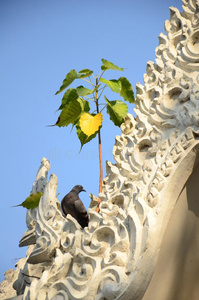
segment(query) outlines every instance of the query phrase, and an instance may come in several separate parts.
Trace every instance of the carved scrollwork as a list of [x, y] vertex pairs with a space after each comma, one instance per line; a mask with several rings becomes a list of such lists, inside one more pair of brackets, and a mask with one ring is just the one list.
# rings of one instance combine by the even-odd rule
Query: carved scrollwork
[[[35, 244], [27, 260], [26, 269], [32, 272], [41, 266], [42, 270], [26, 284], [23, 299], [29, 300], [44, 299], [83, 299], [87, 300], [118, 299], [142, 299], [144, 293], [150, 280], [154, 269], [162, 237], [171, 212], [179, 193], [191, 172], [198, 152], [199, 112], [199, 11], [198, 2], [194, 0], [183, 0], [183, 13], [172, 7], [170, 21], [165, 21], [165, 28], [167, 35], [159, 34], [159, 45], [156, 49], [156, 63], [148, 62], [147, 67], [147, 72], [144, 76], [144, 85], [137, 83], [136, 109], [136, 119], [129, 113], [121, 126], [122, 134], [116, 137], [113, 152], [116, 163], [107, 162], [107, 174], [103, 184], [103, 191], [99, 196], [102, 200], [100, 204], [100, 213], [96, 213], [97, 198], [91, 194], [91, 204], [88, 212], [90, 219], [88, 228], [81, 229], [79, 223], [69, 215], [66, 219], [62, 216], [56, 196], [57, 177], [52, 174], [47, 184], [46, 177], [40, 172], [32, 189], [38, 190], [40, 185], [37, 181], [43, 182], [44, 192], [38, 208], [34, 211], [28, 212], [27, 225], [29, 229], [22, 239], [21, 245], [31, 243]], [[47, 160], [43, 159], [46, 164], [46, 171], [48, 167]]]

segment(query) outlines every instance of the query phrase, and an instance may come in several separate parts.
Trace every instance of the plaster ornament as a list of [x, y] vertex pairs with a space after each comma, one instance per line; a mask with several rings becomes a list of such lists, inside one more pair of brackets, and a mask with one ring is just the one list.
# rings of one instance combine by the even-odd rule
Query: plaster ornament
[[[143, 85], [137, 83], [136, 109], [135, 107], [136, 119], [129, 113], [121, 127], [122, 135], [116, 137], [113, 152], [116, 163], [107, 163], [107, 174], [103, 184], [103, 192], [98, 196], [101, 198], [100, 213], [96, 213], [97, 198], [91, 194], [91, 204], [89, 210], [90, 223], [88, 227], [82, 229], [75, 219], [69, 215], [66, 219], [62, 216], [56, 196], [57, 176], [52, 173], [48, 182], [40, 169], [33, 187], [34, 192], [45, 189], [38, 208], [27, 212], [27, 222], [28, 230], [22, 238], [20, 245], [35, 245], [27, 259], [24, 269], [15, 285], [18, 294], [23, 293], [23, 300], [53, 300], [57, 299], [72, 300], [76, 299], [89, 300], [116, 299], [125, 300], [142, 299], [152, 276], [156, 264], [161, 243], [169, 218], [177, 200], [179, 194], [198, 160], [199, 138], [199, 5], [197, 0], [183, 0], [183, 12], [181, 13], [174, 7], [170, 8], [171, 15], [170, 20], [165, 22], [165, 28], [167, 35], [159, 34], [159, 45], [156, 49], [156, 63], [148, 62]], [[46, 172], [50, 168], [47, 163]]]

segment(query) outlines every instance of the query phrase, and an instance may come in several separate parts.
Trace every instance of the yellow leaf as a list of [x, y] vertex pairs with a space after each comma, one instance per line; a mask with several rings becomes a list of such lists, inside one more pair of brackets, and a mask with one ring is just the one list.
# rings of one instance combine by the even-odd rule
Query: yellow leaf
[[80, 126], [82, 131], [88, 136], [90, 136], [96, 132], [102, 124], [103, 117], [102, 113], [98, 113], [97, 115], [93, 116], [91, 114], [87, 113], [83, 113], [81, 117], [80, 118]]

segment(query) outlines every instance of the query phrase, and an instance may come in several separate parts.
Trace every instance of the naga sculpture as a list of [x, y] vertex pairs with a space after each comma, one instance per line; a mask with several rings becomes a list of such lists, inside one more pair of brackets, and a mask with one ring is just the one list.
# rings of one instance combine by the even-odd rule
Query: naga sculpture
[[137, 83], [136, 112], [136, 119], [129, 113], [121, 127], [122, 135], [117, 136], [113, 152], [116, 163], [107, 162], [107, 175], [103, 183], [103, 192], [98, 196], [101, 198], [100, 213], [96, 213], [97, 197], [91, 195], [91, 204], [88, 211], [90, 220], [88, 227], [82, 229], [75, 219], [69, 215], [65, 219], [60, 210], [58, 201], [56, 197], [57, 177], [52, 173], [47, 183], [47, 174], [50, 166], [49, 161], [43, 158], [32, 192], [44, 192], [38, 208], [27, 212], [27, 229], [20, 242], [20, 246], [29, 245], [27, 258], [20, 270], [18, 278], [14, 285], [18, 294], [23, 294], [23, 300], [61, 299], [66, 300], [83, 299], [81, 300], [142, 299], [153, 274], [163, 236], [170, 216], [180, 193], [198, 160], [199, 138], [199, 2], [195, 0], [183, 0], [183, 12], [181, 13], [174, 7], [170, 8], [171, 15], [170, 20], [165, 22], [165, 30], [167, 34], [159, 34], [159, 45], [156, 49], [156, 63], [147, 62], [147, 72], [144, 76], [144, 85]]

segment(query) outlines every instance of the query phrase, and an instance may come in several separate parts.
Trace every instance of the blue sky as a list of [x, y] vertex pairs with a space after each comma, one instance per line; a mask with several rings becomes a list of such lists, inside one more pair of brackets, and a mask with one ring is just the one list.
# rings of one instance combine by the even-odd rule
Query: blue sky
[[[102, 57], [125, 69], [124, 73], [107, 71], [105, 78], [110, 79], [124, 76], [128, 78], [132, 85], [134, 90], [137, 82], [143, 83], [143, 74], [145, 73], [147, 60], [155, 61], [155, 49], [158, 45], [158, 35], [164, 31], [164, 21], [170, 17], [169, 6], [175, 6], [182, 12], [182, 4], [180, 0], [144, 0], [140, 1], [124, 0], [104, 0], [100, 1], [80, 0], [0, 0], [0, 68], [1, 72], [0, 89], [1, 113], [1, 145], [0, 149], [1, 165], [0, 185], [1, 191], [0, 227], [1, 231], [0, 264], [0, 282], [4, 279], [3, 273], [7, 270], [14, 267], [18, 259], [25, 256], [26, 248], [19, 248], [18, 243], [26, 229], [26, 209], [21, 207], [11, 208], [11, 206], [23, 202], [30, 192], [41, 160], [43, 156], [50, 160], [51, 166], [50, 173], [55, 173], [58, 177], [58, 183], [59, 201], [76, 184], [82, 184], [87, 192], [80, 195], [87, 209], [90, 201], [89, 193], [98, 194], [98, 183], [99, 173], [97, 143], [97, 139], [84, 146], [79, 155], [80, 144], [75, 131], [70, 128], [46, 127], [55, 123], [58, 117], [57, 109], [60, 105], [63, 94], [55, 95], [67, 73], [72, 69], [80, 70], [86, 68], [93, 70], [95, 75], [99, 73]], [[114, 162], [112, 151], [115, 135], [120, 135], [120, 128], [115, 128], [108, 117], [104, 117], [102, 132], [102, 152], [104, 164], [104, 178], [106, 174], [105, 167], [105, 160]], [[115, 100], [115, 94], [105, 93], [109, 99]], [[129, 112], [133, 113], [133, 105], [129, 105]], [[82, 84], [79, 80], [78, 85]]]

